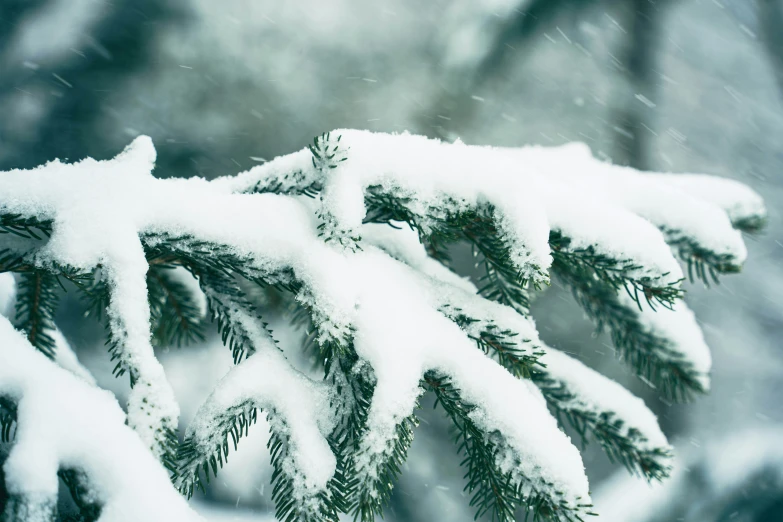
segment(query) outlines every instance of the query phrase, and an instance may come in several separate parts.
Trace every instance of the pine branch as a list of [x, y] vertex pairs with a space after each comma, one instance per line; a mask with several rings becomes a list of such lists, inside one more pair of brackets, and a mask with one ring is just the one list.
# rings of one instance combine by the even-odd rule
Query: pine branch
[[211, 477], [216, 477], [219, 469], [227, 462], [230, 447], [228, 440], [230, 436], [235, 452], [240, 438], [248, 436], [250, 426], [256, 423], [258, 419], [258, 409], [249, 400], [223, 411], [215, 420], [214, 432], [222, 435], [215, 436], [212, 446], [206, 449], [192, 437], [187, 438], [177, 449], [177, 465], [172, 474], [172, 481], [182, 494], [191, 499], [196, 489], [206, 493], [205, 485], [209, 484]]
[[753, 235], [761, 233], [767, 225], [768, 221], [766, 214], [760, 215], [752, 215], [742, 216], [732, 220], [732, 225], [737, 229], [743, 232]]
[[682, 298], [683, 292], [680, 286], [680, 282], [659, 286], [655, 280], [646, 276], [637, 276], [629, 275], [641, 268], [628, 259], [618, 259], [598, 251], [594, 247], [580, 248], [575, 249], [571, 247], [571, 239], [564, 236], [558, 231], [551, 231], [549, 240], [552, 251], [553, 261], [552, 271], [568, 272], [586, 280], [598, 280], [600, 284], [617, 292], [625, 290], [641, 309], [643, 298], [647, 305], [654, 309], [656, 305], [671, 307], [675, 300]]
[[564, 522], [583, 521], [581, 514], [590, 505], [569, 506], [565, 501], [550, 496], [543, 492], [541, 486], [551, 488], [551, 484], [526, 483], [518, 480], [509, 472], [505, 473], [498, 468], [497, 458], [504, 445], [501, 434], [484, 434], [470, 418], [474, 407], [461, 399], [458, 390], [448, 378], [435, 372], [427, 372], [423, 382], [437, 396], [435, 407], [442, 406], [456, 428], [455, 443], [460, 454], [465, 455], [462, 464], [466, 469], [467, 484], [465, 490], [472, 495], [470, 505], [476, 509], [476, 519], [488, 514], [494, 522], [513, 522], [518, 509], [527, 508], [526, 516], [532, 513], [532, 520]]
[[680, 231], [664, 229], [661, 230], [665, 235], [667, 242], [685, 263], [687, 267], [688, 279], [692, 282], [698, 279], [708, 286], [711, 282], [719, 284], [718, 274], [729, 274], [741, 272], [742, 264], [737, 264], [735, 256], [727, 253], [720, 254], [703, 247], [690, 237]]
[[668, 446], [652, 446], [645, 435], [635, 428], [626, 425], [616, 412], [598, 409], [594, 402], [569, 388], [569, 384], [554, 377], [545, 363], [540, 362], [547, 352], [540, 348], [532, 353], [521, 348], [519, 343], [530, 344], [530, 339], [519, 339], [519, 335], [511, 329], [490, 319], [470, 317], [453, 307], [448, 307], [444, 313], [453, 320], [476, 344], [479, 349], [496, 360], [518, 378], [530, 378], [543, 393], [549, 405], [557, 413], [561, 426], [563, 418], [569, 422], [586, 443], [591, 436], [597, 440], [612, 461], [619, 461], [632, 472], [639, 473], [649, 479], [661, 479], [668, 476], [671, 466], [669, 460], [672, 456]]
[[466, 314], [459, 308], [447, 305], [441, 308], [441, 312], [452, 320], [476, 343], [477, 347], [511, 372], [517, 378], [530, 378], [531, 374], [543, 352], [539, 349], [534, 348], [533, 350], [522, 346], [531, 344], [531, 339], [520, 338], [517, 332], [499, 325], [491, 319], [472, 317]]
[[658, 446], [650, 447], [648, 439], [637, 429], [626, 426], [625, 422], [612, 411], [596, 411], [595, 407], [587, 403], [568, 388], [567, 384], [551, 377], [546, 370], [541, 368], [532, 371], [532, 380], [543, 393], [548, 403], [556, 414], [562, 426], [564, 417], [582, 439], [583, 444], [587, 443], [591, 437], [597, 441], [612, 462], [619, 462], [631, 472], [642, 476], [650, 480], [662, 480], [670, 476], [672, 454], [670, 448]]
[[59, 290], [62, 288], [57, 276], [42, 270], [31, 271], [20, 275], [17, 291], [15, 318], [15, 326], [23, 331], [31, 344], [45, 355], [51, 359], [55, 358], [56, 343], [52, 334], [55, 329], [54, 319], [60, 299]]
[[314, 199], [323, 189], [322, 175], [335, 168], [347, 159], [347, 149], [340, 144], [341, 136], [333, 136], [329, 133], [324, 133], [313, 138], [313, 144], [308, 146], [311, 157], [310, 159], [314, 170], [296, 169], [292, 171], [287, 170], [257, 180], [251, 186], [243, 188], [242, 193], [271, 193], [289, 195], [304, 195]]
[[411, 210], [412, 200], [402, 194], [389, 192], [379, 185], [369, 186], [365, 194], [365, 205], [368, 210], [364, 223], [377, 223], [404, 222], [419, 233], [420, 237], [437, 259], [448, 260], [447, 247], [461, 241], [468, 241], [484, 270], [481, 280], [480, 294], [488, 298], [526, 313], [529, 307], [529, 283], [512, 261], [509, 245], [499, 232], [495, 224], [495, 209], [490, 205], [474, 209], [461, 202], [445, 198], [440, 208], [429, 208], [426, 215], [416, 214]]
[[[315, 500], [317, 509], [299, 504], [294, 493], [294, 484], [296, 477], [292, 475], [290, 470], [291, 466], [287, 465], [288, 449], [290, 443], [285, 426], [284, 420], [270, 415], [271, 434], [267, 446], [272, 457], [271, 461], [273, 469], [272, 482], [273, 487], [272, 498], [275, 504], [275, 515], [278, 520], [309, 522], [317, 522], [324, 521], [335, 522], [339, 520], [339, 514], [348, 512], [349, 508], [343, 493], [347, 488], [342, 470], [338, 467], [333, 477], [329, 483], [327, 491], [320, 492]], [[282, 428], [274, 429], [275, 423], [280, 423]]]
[[0, 396], [0, 443], [7, 443], [14, 440], [14, 430], [17, 416], [16, 405], [11, 401], [4, 397]]
[[156, 265], [149, 268], [147, 279], [151, 316], [153, 345], [162, 346], [182, 345], [204, 340], [204, 327], [200, 308], [190, 288], [176, 277], [173, 271], [173, 267], [162, 265]]
[[[595, 323], [598, 331], [608, 330], [619, 356], [641, 377], [658, 388], [666, 397], [680, 401], [689, 400], [693, 395], [706, 392], [702, 379], [693, 366], [682, 354], [676, 351], [669, 340], [645, 328], [639, 318], [641, 305], [639, 293], [630, 293], [635, 299], [635, 306], [628, 306], [618, 298], [619, 282], [611, 276], [602, 278], [591, 265], [570, 262], [553, 251], [554, 257], [552, 271], [571, 288], [576, 300]], [[678, 294], [678, 290], [665, 288], [658, 292], [642, 290], [643, 296], [651, 303], [654, 299], [665, 304]]]
[[241, 321], [237, 320], [237, 314], [246, 314], [251, 317], [266, 330], [270, 337], [273, 338], [267, 324], [262, 321], [255, 308], [247, 299], [244, 293], [239, 287], [234, 279], [221, 273], [212, 271], [198, 273], [199, 283], [207, 299], [208, 308], [212, 321], [217, 323], [217, 328], [224, 345], [230, 348], [235, 365], [254, 353], [253, 335]]
[[357, 520], [364, 522], [372, 522], [378, 517], [383, 517], [383, 510], [389, 503], [393, 489], [400, 474], [413, 438], [413, 430], [420, 423], [415, 415], [411, 415], [398, 424], [395, 429], [395, 435], [386, 452], [381, 458], [380, 462], [370, 461], [367, 465], [375, 469], [371, 474], [356, 463], [364, 458], [361, 450], [353, 455], [347, 467], [347, 475], [357, 477], [348, 481], [347, 492], [349, 500], [348, 512]]
[[52, 498], [41, 498], [41, 495], [29, 496], [10, 495], [5, 504], [5, 507], [2, 513], [2, 520], [10, 522], [26, 522], [31, 521], [52, 522], [56, 522], [58, 516], [57, 501], [56, 495]]
[[58, 476], [67, 487], [73, 500], [79, 511], [78, 517], [75, 519], [79, 522], [95, 522], [101, 517], [102, 507], [97, 501], [90, 485], [88, 476], [83, 470], [76, 468], [63, 468], [58, 471]]
[[274, 272], [256, 268], [252, 256], [239, 254], [232, 246], [202, 240], [190, 235], [176, 235], [164, 233], [142, 235], [148, 265], [180, 266], [184, 267], [197, 277], [202, 273], [216, 274], [222, 277], [232, 277], [238, 275], [255, 284], [272, 286], [277, 289], [295, 293], [301, 288], [291, 268], [284, 268]]
[[326, 380], [331, 384], [335, 392], [332, 406], [340, 422], [329, 438], [339, 457], [338, 464], [343, 485], [342, 494], [345, 504], [344, 512], [363, 522], [370, 522], [383, 515], [384, 508], [388, 505], [392, 492], [413, 439], [413, 429], [419, 424], [416, 415], [411, 415], [396, 426], [394, 438], [388, 442], [387, 451], [382, 455], [365, 455], [361, 448], [362, 438], [367, 435], [367, 421], [376, 382], [369, 366], [359, 360], [351, 345], [341, 346], [334, 342], [320, 344], [325, 367]]
[[40, 240], [45, 239], [51, 236], [53, 221], [44, 219], [42, 220], [33, 216], [24, 216], [20, 214], [10, 213], [0, 214], [0, 234], [11, 234], [24, 239], [31, 239]]

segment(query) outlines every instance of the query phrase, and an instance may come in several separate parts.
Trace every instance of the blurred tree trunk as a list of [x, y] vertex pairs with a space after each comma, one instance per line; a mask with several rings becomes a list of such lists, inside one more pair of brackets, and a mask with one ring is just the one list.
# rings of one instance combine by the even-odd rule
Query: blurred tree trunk
[[757, 0], [762, 41], [767, 51], [770, 62], [772, 67], [772, 71], [779, 86], [781, 96], [783, 96], [783, 1], [779, 0]]
[[614, 162], [640, 169], [649, 170], [652, 166], [650, 162], [650, 142], [653, 135], [652, 124], [657, 106], [658, 79], [656, 69], [656, 65], [665, 11], [669, 4], [669, 0], [629, 0], [627, 4], [626, 19], [627, 35], [624, 47], [619, 55], [625, 79], [612, 122], [616, 133], [614, 150], [612, 156]]

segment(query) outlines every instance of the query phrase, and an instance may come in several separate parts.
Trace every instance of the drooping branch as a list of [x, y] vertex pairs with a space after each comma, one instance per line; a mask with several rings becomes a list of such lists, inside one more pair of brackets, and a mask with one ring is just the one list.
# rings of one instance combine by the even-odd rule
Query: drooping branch
[[[628, 398], [612, 402], [584, 382], [605, 383], [567, 358], [565, 364], [543, 346], [527, 313], [526, 290], [549, 281], [550, 271], [564, 277], [587, 298], [582, 304], [615, 331], [665, 339], [662, 349], [644, 337], [629, 353], [663, 361], [693, 367], [694, 373], [653, 374], [663, 386], [695, 388], [688, 378], [703, 384], [709, 357], [682, 348], [701, 336], [691, 317], [680, 308], [682, 273], [666, 240], [682, 253], [683, 243], [722, 255], [714, 270], [738, 269], [745, 257], [744, 245], [725, 212], [738, 202], [697, 197], [661, 178], [633, 173], [619, 188], [614, 185], [615, 169], [569, 149], [551, 156], [536, 148], [520, 151], [441, 143], [412, 136], [343, 131], [316, 139], [313, 146], [235, 177], [216, 180], [157, 180], [150, 175], [155, 152], [143, 137], [112, 162], [53, 163], [35, 171], [0, 173], [0, 212], [20, 242], [41, 242], [24, 251], [13, 244], [1, 259], [4, 269], [23, 272], [42, 268], [91, 278], [73, 280], [90, 298], [94, 309], [107, 308], [113, 355], [135, 384], [129, 404], [129, 422], [190, 492], [217, 470], [228, 455], [228, 438], [238, 439], [262, 409], [273, 422], [272, 450], [278, 514], [301, 519], [330, 519], [347, 510], [366, 520], [381, 513], [412, 437], [419, 397], [430, 379], [449, 387], [442, 395], [463, 438], [460, 451], [466, 456], [480, 508], [508, 521], [513, 506], [526, 504], [547, 520], [578, 520], [589, 512], [588, 486], [579, 454], [546, 409], [544, 399], [603, 444], [609, 453], [650, 477], [665, 475], [665, 445], [644, 415], [633, 417], [629, 409], [644, 408]], [[238, 364], [204, 406], [176, 460], [171, 450], [178, 412], [163, 371], [152, 352], [150, 321], [163, 318], [155, 308], [162, 298], [180, 329], [186, 300], [169, 282], [154, 281], [168, 267], [184, 268], [199, 280], [207, 305]], [[325, 382], [316, 384], [290, 368], [237, 283], [238, 278], [288, 291], [309, 317], [317, 352], [325, 370]], [[422, 241], [434, 252], [457, 240], [471, 242], [486, 262], [488, 279], [483, 295], [426, 254]], [[391, 221], [401, 221], [413, 228], [406, 245], [392, 242], [380, 232]], [[508, 495], [499, 495], [483, 477], [485, 472], [504, 482]], [[690, 201], [696, 217], [669, 210]], [[51, 239], [31, 237], [28, 231], [49, 227]], [[736, 216], [763, 215], [763, 206]]]

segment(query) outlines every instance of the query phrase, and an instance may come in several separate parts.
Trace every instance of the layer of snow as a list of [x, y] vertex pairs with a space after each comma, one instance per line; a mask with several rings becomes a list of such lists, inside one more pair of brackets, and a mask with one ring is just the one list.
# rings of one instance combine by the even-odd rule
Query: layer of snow
[[[714, 254], [729, 256], [734, 264], [741, 265], [745, 260], [747, 253], [740, 233], [734, 229], [722, 203], [748, 200], [728, 196], [723, 200], [712, 195], [723, 194], [727, 192], [701, 190], [697, 191], [682, 190], [694, 184], [680, 181], [690, 177], [678, 175], [646, 174], [627, 167], [613, 165], [594, 158], [588, 146], [582, 143], [573, 143], [558, 147], [529, 147], [506, 150], [518, 158], [519, 163], [531, 166], [550, 179], [562, 182], [585, 199], [602, 206], [617, 206], [638, 215], [666, 232], [674, 241], [684, 236]], [[745, 187], [738, 182], [709, 176], [700, 177], [711, 181], [703, 183], [704, 187], [727, 188], [735, 186]], [[753, 202], [754, 210], [763, 209], [763, 203], [757, 195]], [[754, 194], [746, 187], [737, 194]]]
[[637, 317], [645, 330], [668, 341], [668, 347], [672, 352], [673, 356], [690, 363], [704, 390], [710, 389], [709, 375], [712, 363], [711, 354], [694, 314], [683, 301], [677, 301], [670, 309], [660, 306], [653, 310], [647, 307], [640, 309], [630, 296], [625, 293], [619, 293], [619, 299], [625, 306], [638, 312]]
[[183, 521], [200, 520], [170, 483], [167, 472], [156, 460], [136, 433], [125, 425], [125, 415], [112, 395], [87, 383], [61, 368], [33, 348], [6, 318], [0, 317], [0, 396], [10, 397], [18, 405], [16, 439], [4, 467], [6, 486], [10, 494], [35, 499], [57, 499], [59, 468], [80, 468], [90, 477], [91, 495], [103, 505], [99, 522], [124, 522], [165, 519]]
[[322, 214], [331, 218], [340, 234], [358, 236], [365, 213], [364, 195], [369, 186], [382, 186], [384, 191], [403, 198], [425, 232], [438, 224], [429, 218], [482, 205], [493, 204], [498, 227], [511, 248], [512, 259], [522, 274], [535, 280], [545, 280], [547, 275], [535, 275], [551, 266], [548, 243], [550, 228], [572, 239], [570, 249], [593, 247], [598, 252], [639, 267], [627, 275], [638, 279], [647, 278], [649, 283], [662, 286], [680, 281], [683, 273], [667, 246], [662, 230], [671, 241], [687, 240], [740, 266], [747, 255], [740, 234], [733, 229], [728, 214], [763, 213], [763, 203], [747, 188], [732, 197], [726, 188], [737, 182], [700, 183], [716, 189], [698, 192], [661, 174], [645, 174], [596, 160], [582, 143], [553, 148], [527, 147], [512, 149], [470, 146], [458, 142], [451, 144], [408, 134], [395, 135], [352, 130], [335, 130], [331, 136], [340, 136], [339, 146], [347, 151], [347, 160], [329, 169], [316, 168], [307, 150], [279, 158], [237, 176], [216, 181], [234, 191], [252, 191], [260, 186], [281, 183], [288, 189], [323, 184]]
[[714, 204], [723, 209], [734, 223], [747, 219], [765, 219], [767, 211], [763, 200], [760, 195], [744, 184], [731, 179], [698, 174], [658, 174], [652, 176], [691, 195]]
[[289, 437], [287, 461], [289, 465], [286, 470], [294, 480], [293, 494], [298, 504], [310, 503], [318, 493], [324, 491], [336, 468], [336, 460], [326, 439], [334, 427], [334, 421], [329, 404], [329, 394], [324, 384], [314, 382], [293, 368], [258, 321], [240, 311], [234, 311], [234, 320], [243, 320], [245, 330], [253, 334], [255, 353], [234, 368], [218, 382], [213, 392], [199, 409], [187, 431], [188, 436], [194, 440], [204, 455], [211, 455], [225, 440], [225, 428], [220, 424], [228, 409], [248, 404], [269, 414], [273, 429], [281, 431]]
[[[501, 432], [507, 449], [498, 463], [523, 485], [556, 496], [573, 506], [589, 502], [588, 485], [579, 453], [557, 426], [538, 390], [528, 381], [519, 380], [489, 358], [441, 311], [447, 305], [513, 325], [526, 349], [535, 350], [539, 343], [533, 322], [511, 310], [475, 297], [472, 285], [443, 270], [414, 250], [414, 235], [391, 243], [378, 228], [363, 228], [365, 190], [373, 184], [410, 199], [410, 208], [422, 217], [425, 230], [429, 211], [455, 211], [491, 203], [498, 227], [511, 248], [512, 259], [523, 275], [543, 279], [551, 262], [548, 240], [551, 227], [572, 239], [572, 248], [589, 248], [638, 266], [630, 275], [663, 285], [679, 281], [683, 274], [653, 221], [656, 215], [637, 198], [608, 187], [601, 198], [585, 198], [584, 183], [573, 181], [591, 161], [578, 151], [556, 173], [523, 158], [523, 151], [442, 143], [417, 136], [377, 134], [338, 130], [350, 158], [333, 169], [317, 170], [308, 150], [285, 156], [232, 179], [154, 179], [151, 173], [156, 154], [148, 137], [139, 137], [113, 161], [88, 160], [68, 165], [56, 161], [31, 171], [13, 171], [0, 174], [0, 211], [55, 220], [51, 240], [36, 254], [38, 264], [58, 263], [87, 271], [101, 265], [111, 286], [110, 321], [125, 363], [138, 381], [128, 402], [129, 423], [152, 448], [163, 429], [176, 429], [178, 405], [150, 343], [143, 240], [162, 242], [161, 235], [184, 237], [225, 247], [247, 260], [245, 268], [269, 275], [291, 270], [303, 287], [296, 299], [311, 308], [321, 339], [352, 340], [359, 357], [370, 365], [377, 380], [358, 469], [371, 475], [395, 435], [395, 425], [412, 413], [421, 391], [418, 384], [426, 371], [436, 370], [450, 377], [466, 402], [476, 405], [472, 419], [487, 433]], [[293, 465], [303, 474], [299, 492], [321, 490], [334, 471], [334, 459], [323, 437], [333, 424], [323, 390], [292, 370], [279, 352], [271, 348], [253, 356], [226, 376], [195, 420], [190, 434], [209, 434], [212, 420], [226, 407], [245, 397], [280, 413], [291, 433]], [[650, 312], [649, 328], [678, 332], [700, 369], [709, 368], [709, 355], [694, 323], [658, 312]], [[316, 211], [300, 198], [271, 194], [238, 194], [270, 179], [302, 187], [323, 183], [321, 208]], [[323, 241], [318, 234], [319, 216], [331, 216], [339, 230], [368, 236], [360, 251], [353, 253]], [[725, 215], [714, 236], [704, 232], [702, 240], [722, 240], [738, 259], [743, 255], [733, 231], [724, 231]], [[642, 414], [632, 419], [656, 440], [657, 435]], [[608, 394], [596, 392], [590, 400], [603, 404]], [[598, 163], [595, 182], [609, 176]], [[717, 207], [701, 207], [709, 215], [722, 211]], [[625, 412], [627, 404], [619, 400], [613, 407]], [[664, 206], [670, 195], [658, 187]], [[690, 230], [702, 232], [699, 224], [687, 223]], [[571, 377], [566, 363], [560, 370]], [[630, 183], [630, 195], [639, 188]]]
[[630, 430], [635, 430], [647, 440], [638, 442], [639, 449], [644, 450], [665, 449], [669, 448], [668, 441], [658, 425], [657, 418], [641, 399], [635, 396], [616, 382], [607, 378], [573, 358], [549, 347], [540, 360], [546, 367], [544, 371], [551, 378], [563, 384], [575, 397], [570, 404], [563, 404], [564, 409], [572, 407], [578, 410], [592, 411], [599, 414], [609, 412], [614, 413], [614, 419], [624, 421], [618, 435], [627, 436]]

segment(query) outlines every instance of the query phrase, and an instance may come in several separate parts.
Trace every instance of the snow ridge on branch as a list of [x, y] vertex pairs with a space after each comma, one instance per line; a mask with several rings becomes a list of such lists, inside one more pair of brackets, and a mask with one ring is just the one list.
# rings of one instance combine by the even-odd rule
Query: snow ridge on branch
[[[151, 175], [156, 154], [149, 138], [139, 137], [113, 161], [54, 162], [32, 170], [0, 173], [0, 271], [76, 286], [99, 316], [105, 311], [117, 374], [129, 373], [133, 387], [128, 404], [128, 424], [171, 473], [179, 489], [189, 496], [219, 469], [261, 412], [270, 418], [277, 516], [282, 520], [335, 520], [342, 511], [368, 521], [381, 514], [414, 433], [419, 396], [430, 389], [455, 426], [475, 508], [507, 521], [525, 504], [546, 521], [577, 521], [591, 512], [588, 485], [580, 456], [546, 405], [629, 467], [651, 479], [668, 475], [671, 452], [651, 413], [638, 399], [568, 356], [543, 345], [528, 314], [530, 292], [549, 283], [552, 274], [564, 281], [599, 327], [609, 329], [620, 352], [637, 373], [677, 400], [708, 389], [709, 355], [695, 320], [681, 301], [683, 274], [672, 249], [703, 277], [737, 271], [747, 256], [738, 230], [764, 221], [763, 203], [748, 189], [729, 193], [716, 183], [693, 177], [684, 185], [664, 175], [638, 173], [596, 161], [584, 147], [502, 149], [443, 143], [417, 136], [343, 130], [317, 137], [311, 146], [228, 179], [156, 179]], [[202, 335], [197, 323], [208, 310], [238, 365], [214, 390], [180, 444], [176, 438], [179, 408], [151, 345], [152, 333], [183, 343]], [[289, 292], [310, 319], [324, 372], [323, 383], [303, 376], [287, 361], [244, 292], [240, 280]], [[4, 427], [16, 422], [15, 447], [25, 447], [33, 437], [25, 429], [26, 405], [13, 386], [14, 371], [0, 374]], [[459, 240], [471, 244], [486, 272], [479, 289], [446, 269], [446, 248]], [[14, 483], [15, 505], [33, 505], [37, 490], [48, 492], [41, 509], [51, 500], [51, 480], [65, 463], [51, 454], [43, 473]], [[174, 284], [161, 270], [183, 268], [198, 281], [207, 303], [202, 311], [186, 285]], [[30, 307], [43, 294], [27, 283], [21, 306]], [[93, 503], [102, 506], [101, 520], [112, 520], [108, 490]], [[107, 470], [86, 468], [80, 479], [91, 485]], [[172, 314], [160, 311], [166, 302], [177, 308]], [[52, 343], [43, 342], [35, 348], [52, 352]], [[52, 331], [52, 320], [37, 323]]]

